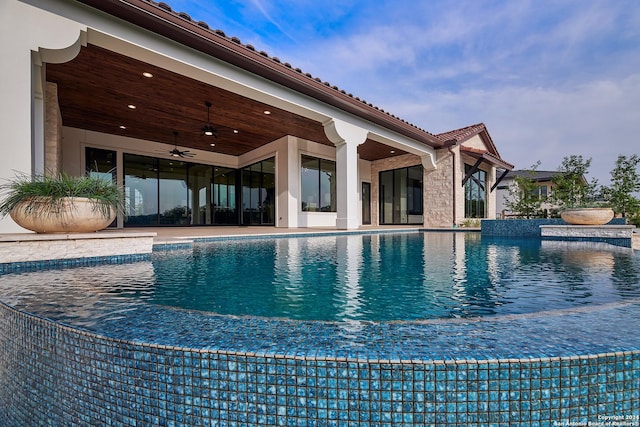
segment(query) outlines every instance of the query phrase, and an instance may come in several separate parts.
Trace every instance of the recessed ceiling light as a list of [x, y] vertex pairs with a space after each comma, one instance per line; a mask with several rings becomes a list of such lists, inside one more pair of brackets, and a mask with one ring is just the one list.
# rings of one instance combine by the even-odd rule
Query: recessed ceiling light
[[393, 154], [395, 153], [395, 150], [390, 150], [390, 153]]
[[213, 147], [215, 146], [215, 143], [211, 143], [210, 146]]
[[234, 134], [238, 134], [240, 132], [236, 129], [234, 129], [233, 132]]
[[144, 77], [151, 78], [153, 77], [153, 74], [149, 72], [143, 72], [142, 74]]
[[126, 126], [122, 125], [120, 125], [119, 128], [124, 130], [125, 128], [126, 130]]
[[130, 109], [136, 109], [136, 106], [132, 104], [129, 104], [128, 107]]
[[270, 115], [271, 113], [271, 111], [267, 110], [265, 110], [264, 113], [266, 115]]

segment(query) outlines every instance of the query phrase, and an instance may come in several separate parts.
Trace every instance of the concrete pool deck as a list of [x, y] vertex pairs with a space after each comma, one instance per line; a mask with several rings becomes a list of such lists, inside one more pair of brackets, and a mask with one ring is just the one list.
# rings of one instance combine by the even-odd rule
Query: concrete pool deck
[[[66, 262], [75, 262], [90, 259], [94, 261], [109, 261], [118, 262], [127, 257], [132, 258], [148, 256], [153, 250], [174, 248], [181, 245], [191, 245], [195, 242], [218, 238], [279, 236], [292, 235], [297, 236], [351, 233], [396, 231], [400, 232], [423, 231], [440, 231], [479, 232], [480, 228], [428, 228], [417, 226], [362, 226], [354, 230], [340, 230], [334, 227], [316, 228], [280, 228], [264, 226], [222, 226], [216, 227], [148, 227], [117, 229], [109, 229], [94, 233], [70, 234], [46, 234], [24, 233], [0, 234], [0, 274], [32, 267], [35, 262], [41, 267], [41, 262], [52, 263], [46, 260], [62, 260]], [[640, 234], [636, 228], [631, 231], [631, 249], [640, 250]]]

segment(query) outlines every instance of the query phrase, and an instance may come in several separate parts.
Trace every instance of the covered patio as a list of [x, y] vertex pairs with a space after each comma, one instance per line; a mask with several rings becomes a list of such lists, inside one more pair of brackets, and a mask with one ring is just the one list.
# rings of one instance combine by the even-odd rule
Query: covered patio
[[[147, 0], [55, 2], [14, 0], [3, 6], [2, 49], [7, 59], [2, 68], [3, 113], [0, 120], [13, 149], [0, 160], [0, 177], [8, 178], [15, 172], [33, 174], [64, 172], [74, 175], [97, 173], [124, 185], [128, 209], [113, 225], [118, 228], [221, 225], [232, 226], [266, 226], [286, 229], [325, 227], [350, 230], [365, 225], [451, 226], [464, 220], [464, 161], [456, 132], [434, 135], [350, 93], [201, 22], [164, 4]], [[496, 183], [496, 167], [505, 167], [493, 143], [479, 147], [499, 161], [483, 165], [490, 184]], [[0, 231], [19, 232], [24, 231], [7, 218], [0, 220]], [[490, 217], [495, 195], [486, 194], [486, 208], [481, 217]]]

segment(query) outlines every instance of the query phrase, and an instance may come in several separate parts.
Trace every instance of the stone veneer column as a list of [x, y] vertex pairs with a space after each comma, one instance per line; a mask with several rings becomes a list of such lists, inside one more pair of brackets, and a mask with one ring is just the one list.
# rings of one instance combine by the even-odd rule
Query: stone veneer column
[[45, 117], [44, 148], [45, 152], [44, 159], [44, 172], [48, 174], [54, 174], [60, 172], [62, 167], [62, 139], [63, 131], [62, 118], [59, 106], [57, 84], [49, 82], [47, 82], [45, 96]]
[[325, 133], [331, 142], [336, 146], [337, 200], [337, 211], [336, 228], [341, 229], [356, 229], [360, 224], [360, 217], [358, 166], [358, 159], [357, 146], [365, 142], [368, 132], [364, 129], [336, 119], [332, 119], [323, 124]]
[[[436, 151], [436, 169], [425, 171], [423, 191], [424, 199], [424, 225], [431, 227], [451, 227], [456, 221], [453, 212], [454, 207], [453, 203], [456, 196], [453, 180], [453, 172], [457, 165], [453, 165], [453, 155], [446, 149], [441, 149]], [[461, 181], [462, 177], [456, 177], [456, 179]]]

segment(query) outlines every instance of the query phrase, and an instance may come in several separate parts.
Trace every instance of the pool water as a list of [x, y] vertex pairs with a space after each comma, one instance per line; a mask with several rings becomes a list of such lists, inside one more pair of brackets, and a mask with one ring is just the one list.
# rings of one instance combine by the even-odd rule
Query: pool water
[[571, 308], [584, 305], [609, 303], [640, 296], [640, 261], [631, 250], [618, 250], [612, 246], [574, 243], [542, 242], [538, 240], [488, 239], [469, 233], [405, 233], [401, 234], [348, 235], [303, 238], [271, 239], [209, 243], [188, 251], [173, 251], [156, 254], [153, 259], [155, 279], [152, 291], [139, 295], [149, 303], [226, 314], [310, 320], [341, 321], [347, 320], [378, 321], [454, 318], [526, 313]]
[[562, 242], [487, 238], [474, 233], [416, 232], [392, 234], [361, 234], [312, 237], [253, 239], [199, 243], [188, 249], [154, 252], [151, 261], [3, 275], [0, 279], [0, 297], [12, 306], [53, 319], [80, 326], [119, 321], [132, 311], [147, 305], [199, 311], [225, 315], [317, 321], [413, 321], [517, 315], [630, 301], [640, 297], [640, 256], [632, 250], [599, 243]]

